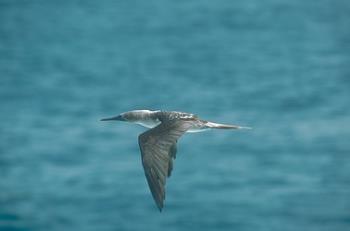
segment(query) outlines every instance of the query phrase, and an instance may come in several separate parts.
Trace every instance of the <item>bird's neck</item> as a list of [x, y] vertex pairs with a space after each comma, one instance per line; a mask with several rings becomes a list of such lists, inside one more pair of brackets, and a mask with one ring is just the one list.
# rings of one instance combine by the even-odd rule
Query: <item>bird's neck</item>
[[162, 122], [158, 119], [157, 112], [159, 111], [149, 111], [144, 110], [142, 114], [139, 114], [139, 116], [135, 122], [133, 122], [147, 128], [152, 128], [156, 126]]

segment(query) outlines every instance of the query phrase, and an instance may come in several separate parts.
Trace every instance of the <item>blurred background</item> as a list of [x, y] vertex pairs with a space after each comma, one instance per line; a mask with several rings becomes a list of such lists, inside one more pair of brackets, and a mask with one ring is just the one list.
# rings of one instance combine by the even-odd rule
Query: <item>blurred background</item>
[[[58, 1], [0, 0], [0, 230], [197, 230], [290, 231], [294, 230], [339, 231], [350, 230], [350, 29], [350, 2], [346, 0], [265, 0], [219, 1], [199, 0], [158, 1], [112, 0], [62, 0]], [[186, 135], [181, 139], [173, 174], [167, 183], [167, 196], [165, 209], [159, 214], [148, 188], [141, 163], [137, 138], [144, 128], [123, 123], [102, 123], [98, 119], [134, 109], [176, 110], [194, 113], [205, 119], [254, 127], [249, 131], [217, 131]]]

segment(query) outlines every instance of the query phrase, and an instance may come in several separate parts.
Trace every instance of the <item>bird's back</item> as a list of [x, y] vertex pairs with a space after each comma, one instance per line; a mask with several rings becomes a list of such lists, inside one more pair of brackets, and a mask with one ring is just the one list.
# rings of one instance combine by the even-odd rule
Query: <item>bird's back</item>
[[194, 120], [199, 118], [194, 114], [182, 112], [174, 111], [158, 111], [156, 115], [160, 121], [164, 121], [179, 120]]

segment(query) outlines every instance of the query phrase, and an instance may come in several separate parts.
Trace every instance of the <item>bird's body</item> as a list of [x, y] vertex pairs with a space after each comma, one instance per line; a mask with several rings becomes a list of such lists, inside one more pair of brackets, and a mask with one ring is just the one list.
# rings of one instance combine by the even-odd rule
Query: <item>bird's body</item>
[[161, 111], [139, 110], [134, 110], [136, 111], [126, 112], [129, 113], [128, 117], [135, 123], [147, 128], [153, 128], [160, 124], [163, 121], [173, 121], [178, 120], [187, 121], [191, 121], [192, 125], [186, 132], [192, 133], [195, 132], [200, 132], [208, 130], [212, 128], [232, 129], [236, 129], [243, 128], [238, 126], [232, 125], [228, 125], [215, 123], [199, 119], [195, 114], [173, 111]]
[[139, 110], [133, 110], [135, 111], [126, 112], [114, 117], [103, 119], [101, 121], [114, 120], [126, 121], [128, 122], [135, 123], [150, 129], [143, 133], [139, 137], [139, 144], [142, 156], [142, 162], [147, 180], [154, 199], [159, 209], [162, 210], [165, 197], [165, 188], [166, 178], [169, 177], [173, 168], [173, 160], [176, 156], [176, 147], [177, 141], [185, 132], [199, 132], [211, 129], [236, 129], [249, 128], [239, 126], [215, 123], [200, 119], [196, 115], [189, 113], [173, 111], [161, 111]]

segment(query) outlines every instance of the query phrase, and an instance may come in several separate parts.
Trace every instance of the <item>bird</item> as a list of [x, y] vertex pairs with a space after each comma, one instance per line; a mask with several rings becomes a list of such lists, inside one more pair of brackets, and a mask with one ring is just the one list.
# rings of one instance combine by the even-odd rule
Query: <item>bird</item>
[[141, 158], [144, 171], [152, 196], [160, 212], [161, 212], [164, 206], [165, 196], [165, 186], [167, 178], [170, 177], [173, 169], [173, 162], [176, 157], [177, 151], [177, 140], [185, 133], [189, 133], [206, 131], [212, 129], [252, 129], [248, 127], [233, 125], [216, 123], [200, 119], [197, 115], [190, 113], [176, 111], [148, 110], [133, 110], [122, 113], [116, 116], [101, 119], [101, 121], [123, 121], [140, 125], [150, 129], [139, 135], [138, 140], [139, 146], [141, 153]]

